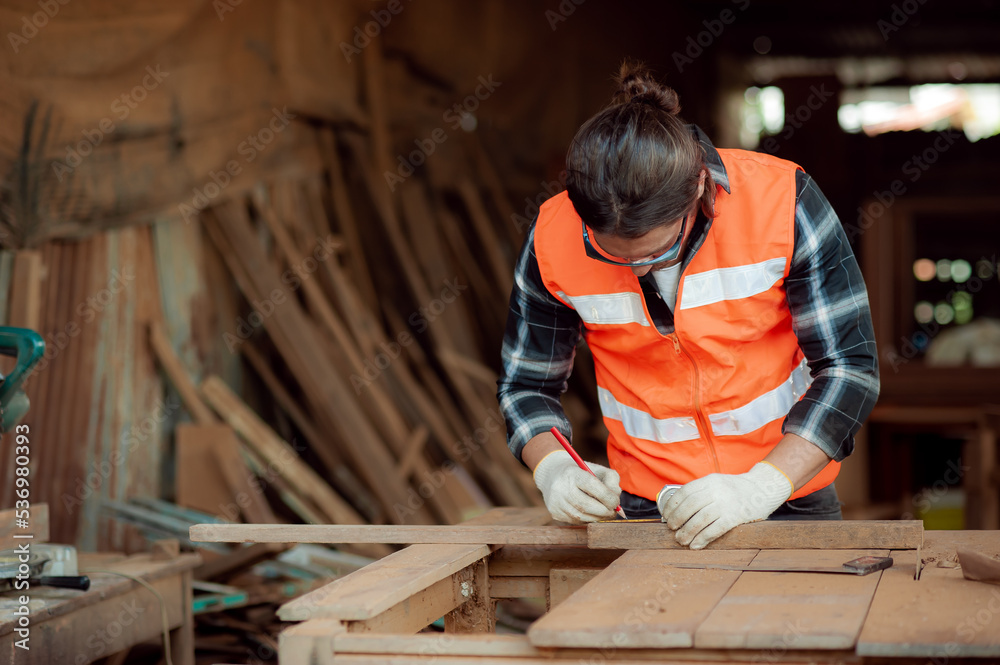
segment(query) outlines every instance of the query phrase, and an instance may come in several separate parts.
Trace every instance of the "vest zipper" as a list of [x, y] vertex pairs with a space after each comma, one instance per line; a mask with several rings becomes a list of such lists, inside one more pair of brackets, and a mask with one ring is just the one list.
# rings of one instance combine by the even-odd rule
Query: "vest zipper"
[[700, 399], [700, 372], [697, 363], [691, 354], [681, 346], [675, 327], [675, 332], [670, 335], [676, 351], [679, 355], [683, 355], [689, 360], [693, 367], [695, 384], [694, 389], [694, 396], [696, 420], [700, 428], [704, 431], [705, 437], [715, 468], [716, 472], [721, 473], [721, 469], [709, 421], [702, 410]]

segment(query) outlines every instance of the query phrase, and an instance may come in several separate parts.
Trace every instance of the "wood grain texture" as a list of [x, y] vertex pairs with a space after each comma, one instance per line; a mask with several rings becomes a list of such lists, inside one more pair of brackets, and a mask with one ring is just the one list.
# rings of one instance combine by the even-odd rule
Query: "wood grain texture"
[[604, 570], [600, 568], [552, 568], [549, 573], [549, 599], [551, 609], [563, 602], [584, 585]]
[[390, 555], [286, 604], [279, 609], [278, 614], [283, 621], [301, 621], [322, 618], [345, 620], [361, 620], [371, 618], [414, 595], [467, 566], [488, 556], [490, 549], [486, 544], [468, 545], [415, 545]]
[[[442, 580], [488, 556], [491, 550], [485, 543], [463, 545], [415, 545], [399, 551], [283, 605], [277, 613], [284, 621], [300, 621], [318, 618], [333, 618], [345, 620], [362, 620], [372, 618]], [[506, 522], [512, 528], [524, 528], [549, 521], [547, 512], [534, 509], [496, 508], [468, 521], [465, 526], [447, 527], [451, 529], [473, 529], [477, 526]]]
[[[763, 649], [773, 652], [803, 649], [848, 649], [853, 647], [861, 630], [879, 579], [880, 573], [857, 576], [794, 572], [743, 572], [729, 591], [696, 630], [693, 646], [701, 648]], [[803, 565], [834, 566], [861, 556], [887, 556], [887, 550], [786, 550], [782, 551], [762, 550], [753, 560], [753, 565]]]
[[993, 531], [958, 531], [942, 532], [928, 531], [923, 555], [926, 563], [918, 582], [913, 579], [915, 556], [913, 552], [891, 552], [897, 564], [883, 573], [857, 645], [857, 653], [862, 656], [909, 657], [944, 659], [971, 657], [1000, 659], [1000, 586], [964, 579], [962, 569], [938, 567], [937, 562], [954, 557], [957, 548], [972, 549], [988, 556], [1000, 556], [1000, 533]]
[[289, 542], [334, 544], [351, 543], [420, 544], [481, 544], [548, 545], [561, 546], [586, 544], [587, 533], [583, 528], [538, 526], [534, 527], [502, 526], [378, 525], [273, 525], [201, 524], [190, 527], [190, 537], [197, 542]]
[[533, 624], [527, 633], [534, 646], [557, 647], [619, 648], [686, 648], [694, 646], [695, 630], [740, 576], [736, 571], [682, 569], [670, 567], [670, 563], [708, 563], [744, 565], [750, 562], [757, 552], [753, 550], [705, 552], [648, 550], [628, 551], [561, 604]]
[[[738, 526], [709, 545], [706, 549], [916, 549], [923, 541], [923, 524], [920, 520], [900, 521], [766, 521]], [[588, 546], [597, 549], [687, 549], [676, 542], [673, 531], [665, 524], [658, 522], [600, 522], [588, 524]]]

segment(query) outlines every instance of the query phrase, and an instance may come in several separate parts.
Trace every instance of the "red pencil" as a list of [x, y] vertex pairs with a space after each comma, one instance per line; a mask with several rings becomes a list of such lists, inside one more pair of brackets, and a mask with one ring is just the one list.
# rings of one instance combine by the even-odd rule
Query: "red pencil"
[[[579, 467], [596, 477], [596, 475], [572, 447], [570, 443], [561, 433], [556, 427], [552, 427], [550, 430], [557, 440], [570, 455]], [[615, 512], [623, 519], [628, 519], [620, 505], [615, 508]]]

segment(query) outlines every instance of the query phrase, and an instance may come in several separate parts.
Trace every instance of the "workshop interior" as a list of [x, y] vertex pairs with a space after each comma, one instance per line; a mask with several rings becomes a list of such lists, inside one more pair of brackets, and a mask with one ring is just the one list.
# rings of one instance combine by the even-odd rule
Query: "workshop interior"
[[[1000, 0], [794, 3], [787, 0], [0, 0], [0, 663], [1000, 662]], [[851, 305], [875, 341], [857, 352], [878, 361], [874, 387], [851, 434], [834, 484], [842, 520], [823, 521], [793, 501], [802, 486], [768, 461], [790, 485], [777, 501], [793, 504], [789, 520], [738, 518], [702, 551], [678, 537], [666, 509], [678, 509], [687, 482], [658, 474], [647, 515], [626, 515], [640, 499], [615, 494], [604, 518], [568, 524], [551, 498], [572, 473], [598, 473], [578, 481], [621, 489], [640, 487], [633, 465], [683, 449], [662, 433], [694, 428], [676, 440], [723, 438], [698, 396], [730, 367], [728, 356], [698, 356], [711, 322], [681, 332], [700, 310], [741, 316], [795, 284], [786, 270], [761, 286], [729, 256], [760, 266], [760, 250], [750, 245], [705, 256], [738, 207], [785, 250], [821, 261], [824, 249], [804, 249], [795, 168], [810, 176], [840, 224], [832, 243], [846, 259], [811, 276], [819, 285], [856, 266]], [[620, 103], [622, 65], [645, 68], [676, 93], [681, 121], [732, 171], [732, 192], [712, 172], [718, 217], [704, 222], [705, 260], [719, 294], [701, 305], [679, 297], [669, 313], [677, 334], [661, 333], [662, 352], [691, 365], [695, 383], [628, 362], [625, 336], [658, 334], [635, 262], [602, 248], [577, 194], [588, 175], [568, 168], [567, 155], [588, 120]], [[549, 398], [552, 456], [568, 454], [558, 474], [534, 473], [528, 454], [511, 454], [510, 433], [532, 423], [497, 395], [511, 374], [513, 341], [543, 345], [519, 302], [524, 293], [547, 302], [537, 323], [570, 314], [584, 333], [559, 356], [573, 367], [538, 379], [562, 360], [520, 356], [524, 381]], [[643, 412], [629, 375], [695, 395], [690, 419]], [[817, 323], [813, 305], [772, 304], [787, 341], [810, 325], [845, 346], [846, 332]], [[745, 410], [780, 393], [756, 371], [738, 372], [728, 388]], [[756, 331], [735, 363], [768, 362], [761, 350], [780, 336]], [[736, 201], [783, 198], [781, 222]], [[817, 393], [795, 391], [772, 424]], [[789, 174], [779, 193], [753, 167]], [[703, 264], [687, 258], [679, 275], [690, 281]], [[805, 355], [814, 387], [824, 359]], [[562, 237], [552, 226], [572, 218], [574, 226]]]

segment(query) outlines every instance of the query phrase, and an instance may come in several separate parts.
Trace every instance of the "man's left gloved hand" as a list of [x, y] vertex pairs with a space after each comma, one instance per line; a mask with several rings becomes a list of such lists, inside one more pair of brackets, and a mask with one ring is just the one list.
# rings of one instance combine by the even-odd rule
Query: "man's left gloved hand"
[[694, 550], [701, 549], [737, 525], [763, 520], [788, 499], [794, 490], [791, 482], [783, 472], [766, 462], [760, 462], [743, 475], [712, 474], [687, 483], [671, 495], [663, 492], [656, 499], [663, 521], [676, 532], [675, 536], [678, 542]]

